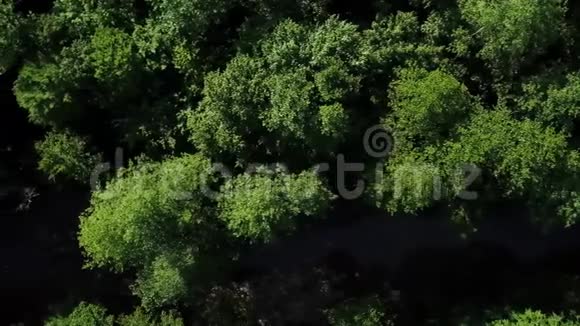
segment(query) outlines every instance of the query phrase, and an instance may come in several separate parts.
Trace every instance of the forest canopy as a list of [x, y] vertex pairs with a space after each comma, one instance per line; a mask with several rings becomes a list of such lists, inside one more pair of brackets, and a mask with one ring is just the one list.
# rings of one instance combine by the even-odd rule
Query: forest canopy
[[[14, 97], [31, 122], [47, 132], [37, 143], [38, 167], [51, 181], [91, 188], [90, 205], [79, 218], [78, 240], [87, 267], [129, 275], [131, 292], [141, 305], [133, 314], [115, 317], [98, 305], [82, 303], [70, 315], [51, 318], [46, 325], [184, 325], [177, 311], [187, 311], [206, 324], [218, 317], [237, 325], [274, 324], [281, 321], [248, 304], [250, 295], [231, 280], [243, 251], [276, 243], [303, 230], [324, 226], [346, 190], [365, 185], [356, 202], [379, 211], [385, 216], [420, 215], [437, 208], [449, 220], [473, 232], [496, 203], [509, 201], [525, 208], [530, 221], [541, 231], [580, 223], [580, 165], [578, 124], [580, 97], [578, 13], [573, 1], [555, 0], [361, 1], [361, 8], [335, 0], [164, 0], [124, 1], [102, 0], [56, 0], [46, 13], [21, 10], [17, 1], [0, 0], [0, 74], [15, 72]], [[330, 325], [390, 325], [397, 319], [384, 309], [383, 297], [367, 300], [334, 302], [315, 308]], [[573, 325], [560, 316], [528, 311], [498, 318], [489, 325]], [[124, 149], [126, 167], [102, 174], [103, 164], [111, 164], [116, 148]], [[368, 141], [390, 149], [380, 156], [368, 149]], [[365, 136], [377, 126], [384, 137], [382, 143]], [[363, 167], [345, 170], [345, 162], [357, 163]], [[237, 303], [225, 310], [229, 299]]]

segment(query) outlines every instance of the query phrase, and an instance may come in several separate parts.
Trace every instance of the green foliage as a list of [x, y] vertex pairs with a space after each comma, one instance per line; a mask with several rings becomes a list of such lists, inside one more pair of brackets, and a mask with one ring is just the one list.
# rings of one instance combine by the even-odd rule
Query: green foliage
[[547, 315], [539, 311], [526, 310], [525, 312], [519, 313], [513, 313], [510, 319], [497, 320], [490, 323], [487, 325], [494, 326], [573, 326], [580, 325], [580, 321], [574, 320], [568, 320], [561, 316], [555, 314]]
[[519, 65], [533, 57], [544, 52], [552, 44], [559, 39], [563, 27], [566, 10], [566, 0], [548, 0], [544, 1], [528, 0], [461, 0], [459, 4], [463, 17], [472, 26], [473, 34], [479, 38], [483, 44], [479, 55], [486, 60], [495, 68], [499, 70], [504, 69], [517, 71]]
[[[420, 39], [420, 24], [417, 17], [414, 13], [406, 12], [401, 12], [382, 19], [374, 21], [370, 29], [365, 31], [365, 50], [370, 57], [370, 62], [375, 65], [385, 67], [392, 69], [398, 64], [404, 63], [407, 60], [413, 60], [415, 56], [415, 51], [419, 50], [414, 43]], [[397, 59], [402, 61], [396, 62]]]
[[[578, 180], [578, 166], [576, 156], [569, 146], [566, 136], [531, 120], [520, 121], [513, 118], [510, 112], [504, 109], [486, 111], [478, 109], [471, 116], [469, 122], [460, 126], [455, 135], [438, 144], [424, 147], [404, 147], [398, 150], [386, 165], [384, 178], [374, 181], [374, 193], [370, 196], [376, 200], [378, 206], [393, 212], [415, 213], [422, 209], [430, 206], [436, 200], [459, 200], [462, 192], [466, 190], [466, 183], [485, 182], [478, 189], [485, 191], [483, 195], [497, 199], [501, 197], [529, 200], [531, 206], [554, 205], [570, 205], [576, 196], [578, 190], [573, 180]], [[561, 207], [565, 211], [555, 220], [546, 220], [540, 216], [540, 223], [569, 223], [575, 214], [574, 209]], [[468, 182], [469, 176], [476, 177]]]
[[176, 306], [181, 302], [185, 302], [190, 289], [189, 277], [186, 273], [191, 273], [191, 267], [195, 262], [190, 253], [184, 252], [178, 252], [171, 255], [162, 255], [156, 258], [151, 265], [146, 267], [139, 275], [137, 282], [133, 287], [135, 293], [141, 298], [143, 307], [148, 308], [152, 308], [168, 306]]
[[349, 75], [346, 68], [338, 64], [337, 65], [333, 65], [315, 74], [314, 78], [316, 86], [322, 99], [329, 102], [334, 101], [341, 101], [348, 97], [349, 94], [355, 94], [358, 90], [360, 86], [360, 78], [350, 74]]
[[205, 1], [199, 0], [190, 1], [184, 0], [146, 0], [152, 8], [152, 16], [156, 23], [162, 27], [166, 35], [170, 38], [184, 38], [190, 40], [197, 38], [206, 30], [211, 23], [215, 23], [215, 20], [219, 20], [227, 11], [231, 5], [230, 1], [218, 0]]
[[[199, 260], [217, 246], [224, 246], [226, 241], [215, 243], [221, 237], [211, 206], [208, 191], [214, 182], [209, 161], [199, 155], [187, 155], [159, 163], [141, 163], [122, 172], [120, 176], [108, 184], [105, 189], [93, 193], [90, 207], [81, 218], [79, 238], [80, 245], [87, 255], [89, 267], [109, 267], [118, 271], [133, 269], [139, 271], [138, 279], [133, 286], [134, 293], [140, 297], [144, 307], [153, 308], [175, 305], [186, 300], [193, 289], [195, 280], [194, 271], [203, 267]], [[218, 261], [217, 253], [214, 253], [213, 260]]]
[[522, 195], [526, 193], [536, 193], [539, 197], [549, 186], [559, 183], [558, 174], [567, 169], [566, 163], [569, 150], [565, 136], [532, 121], [518, 121], [512, 118], [509, 112], [502, 110], [483, 112], [474, 116], [470, 124], [460, 129], [458, 141], [446, 144], [444, 163], [448, 168], [457, 168], [464, 164], [473, 164], [490, 172], [500, 183], [506, 195]]
[[377, 206], [383, 208], [392, 213], [417, 213], [421, 210], [429, 207], [437, 200], [442, 199], [443, 191], [441, 187], [443, 186], [442, 181], [444, 177], [443, 171], [435, 164], [427, 160], [416, 153], [412, 153], [406, 156], [400, 156], [390, 162], [386, 167], [382, 178], [374, 181], [372, 192], [370, 196], [375, 202]]
[[83, 302], [75, 308], [73, 312], [67, 316], [61, 317], [54, 317], [48, 320], [45, 325], [48, 326], [114, 326], [114, 317], [107, 314], [106, 309], [100, 306]]
[[27, 35], [23, 35], [25, 42], [24, 49], [29, 60], [35, 60], [42, 58], [51, 57], [60, 52], [62, 48], [69, 46], [76, 41], [86, 41], [92, 37], [98, 29], [109, 28], [116, 28], [128, 31], [133, 30], [136, 19], [132, 1], [98, 0], [55, 0], [50, 12], [45, 14], [32, 14], [27, 17], [23, 25]]
[[449, 74], [439, 70], [429, 72], [423, 69], [408, 69], [400, 72], [400, 78], [392, 84], [391, 99], [392, 114], [387, 118], [389, 129], [393, 130], [394, 135], [397, 141], [397, 146], [404, 146], [408, 143], [418, 146], [439, 142], [453, 135], [455, 130], [469, 115], [476, 103], [471, 97], [466, 87]]
[[306, 45], [308, 41], [309, 32], [307, 27], [295, 22], [291, 20], [286, 20], [277, 25], [272, 33], [264, 38], [260, 43], [261, 48], [261, 52], [265, 54], [268, 67], [280, 71], [293, 67], [306, 65], [305, 59]]
[[323, 68], [330, 67], [337, 64], [342, 64], [345, 68], [355, 69], [362, 66], [363, 62], [360, 52], [360, 47], [362, 43], [362, 39], [360, 34], [356, 25], [340, 20], [333, 16], [320, 25], [315, 29], [309, 32], [308, 41], [306, 45], [305, 59], [309, 59], [309, 64], [316, 68]]
[[28, 62], [22, 68], [14, 86], [14, 93], [19, 105], [28, 111], [30, 122], [42, 125], [65, 127], [79, 120], [84, 112], [83, 108], [89, 100], [80, 95], [87, 93], [86, 80], [90, 77], [91, 69], [87, 61], [89, 47], [85, 42], [79, 41], [73, 43], [69, 46], [62, 48], [53, 59], [47, 62], [40, 63]]
[[11, 67], [15, 60], [20, 47], [20, 31], [21, 19], [14, 12], [14, 4], [13, 0], [2, 0], [0, 3], [0, 76]]
[[135, 67], [131, 36], [119, 30], [109, 28], [107, 29], [98, 29], [91, 40], [91, 53], [90, 58], [94, 71], [94, 75], [96, 79], [102, 82], [109, 82], [118, 79], [125, 79]]
[[100, 156], [90, 153], [85, 140], [68, 132], [52, 132], [47, 134], [44, 140], [36, 144], [36, 149], [40, 157], [39, 165], [39, 169], [43, 172], [48, 175], [50, 179], [54, 180], [58, 177], [65, 177], [73, 179], [79, 182], [86, 183], [90, 182], [91, 174], [100, 162], [101, 160]]
[[56, 0], [53, 8], [51, 17], [60, 28], [65, 30], [64, 33], [70, 39], [88, 37], [93, 34], [100, 28], [112, 27], [125, 28], [130, 28], [135, 21], [135, 16], [133, 10], [133, 1], [99, 0]]
[[344, 303], [326, 312], [331, 326], [371, 326], [394, 325], [393, 320], [387, 320], [386, 312], [381, 301], [375, 297], [371, 297], [367, 299]]
[[66, 120], [67, 113], [74, 110], [74, 106], [73, 101], [64, 84], [67, 82], [62, 77], [62, 72], [58, 65], [54, 64], [42, 65], [27, 64], [22, 69], [18, 79], [15, 84], [15, 94], [18, 101], [19, 105], [28, 111], [30, 120], [35, 123], [47, 125], [54, 124], [64, 124], [61, 122]]
[[[204, 97], [197, 109], [189, 112], [187, 126], [194, 144], [212, 158], [225, 153], [245, 156], [254, 152], [283, 154], [290, 149], [313, 151], [325, 151], [333, 148], [345, 133], [343, 126], [347, 124], [349, 113], [338, 104], [358, 92], [359, 80], [355, 73], [361, 64], [359, 52], [360, 36], [353, 25], [332, 18], [312, 30], [291, 21], [285, 21], [279, 24], [271, 34], [262, 41], [254, 56], [239, 55], [228, 64], [225, 71], [208, 74], [203, 92]], [[249, 145], [257, 142], [258, 148], [254, 149]]]
[[[299, 71], [294, 73], [275, 76], [268, 82], [272, 84], [271, 89], [271, 100], [272, 108], [262, 114], [263, 125], [270, 131], [281, 134], [281, 138], [304, 138], [305, 128], [308, 122], [307, 118], [309, 109], [311, 93], [314, 85], [307, 80], [305, 72]], [[293, 84], [293, 89], [288, 87]]]
[[456, 29], [452, 32], [452, 42], [449, 44], [448, 49], [450, 52], [460, 57], [469, 57], [471, 54], [471, 49], [473, 45], [473, 39], [471, 33], [466, 29], [461, 27]]
[[[57, 0], [47, 14], [17, 14], [12, 1], [0, 0], [0, 75], [18, 63], [23, 63], [13, 89], [18, 104], [25, 109], [31, 122], [52, 129], [37, 146], [40, 169], [53, 179], [64, 177], [87, 182], [100, 157], [92, 153], [112, 144], [130, 147], [131, 159], [144, 153], [148, 160], [134, 163], [92, 194], [90, 206], [80, 217], [79, 244], [87, 257], [87, 267], [135, 273], [137, 280], [130, 286], [144, 308], [114, 321], [122, 325], [183, 325], [176, 314], [154, 315], [149, 313], [166, 307], [193, 307], [208, 324], [252, 322], [258, 301], [273, 301], [270, 297], [250, 292], [250, 288], [216, 291], [230, 281], [219, 278], [231, 272], [231, 258], [243, 257], [241, 250], [274, 241], [324, 216], [334, 198], [328, 186], [336, 177], [334, 173], [322, 176], [303, 170], [344, 153], [350, 162], [378, 163], [363, 152], [361, 137], [370, 126], [381, 124], [395, 136], [394, 151], [369, 180], [372, 186], [370, 196], [378, 207], [392, 213], [417, 214], [442, 200], [452, 217], [461, 216], [467, 222], [504, 198], [526, 204], [541, 224], [573, 224], [580, 218], [580, 158], [577, 132], [580, 75], [575, 60], [578, 54], [565, 23], [578, 17], [566, 12], [567, 0], [369, 1], [367, 13], [352, 10], [343, 0]], [[379, 325], [391, 322], [378, 299], [348, 301], [327, 313], [332, 325]], [[113, 318], [98, 306], [82, 304], [70, 317], [55, 318], [52, 325], [113, 324]], [[564, 321], [534, 312], [513, 315], [513, 324], [546, 324]], [[239, 172], [255, 162], [279, 162], [290, 170]], [[225, 182], [212, 172], [212, 161], [231, 164], [235, 173]], [[321, 294], [305, 293], [301, 282], [282, 284], [281, 289], [292, 289], [276, 299]], [[482, 173], [475, 180], [465, 181], [465, 167], [476, 167]], [[468, 185], [478, 196], [468, 200], [462, 196]], [[261, 303], [280, 316], [279, 304]], [[508, 325], [511, 321], [497, 321], [494, 325]], [[208, 189], [221, 189], [216, 197]]]
[[259, 17], [267, 21], [274, 21], [289, 17], [295, 19], [306, 19], [316, 21], [326, 18], [329, 14], [329, 0], [249, 0], [248, 3], [250, 8], [251, 8], [258, 13]]
[[[399, 79], [391, 84], [390, 101], [392, 110], [386, 117], [384, 123], [387, 129], [391, 131], [395, 140], [394, 158], [390, 159], [385, 169], [383, 178], [374, 181], [374, 189], [370, 195], [378, 206], [384, 208], [393, 213], [397, 212], [414, 213], [430, 206], [434, 201], [442, 199], [446, 194], [446, 189], [449, 185], [443, 181], [455, 176], [455, 170], [463, 166], [444, 167], [440, 166], [444, 149], [438, 149], [442, 144], [456, 136], [458, 131], [478, 108], [478, 103], [469, 93], [466, 87], [451, 75], [442, 70], [427, 71], [421, 68], [409, 68], [399, 71]], [[456, 164], [468, 164], [472, 162], [466, 161]]]
[[523, 85], [523, 95], [516, 100], [516, 110], [541, 123], [559, 130], [568, 131], [572, 131], [574, 125], [573, 120], [580, 116], [580, 104], [579, 100], [580, 90], [580, 75], [577, 73], [572, 73], [567, 75], [563, 83], [558, 80], [564, 78], [535, 78]]
[[60, 50], [50, 58], [46, 58], [39, 63], [31, 62], [25, 64], [21, 70], [14, 87], [14, 92], [19, 105], [28, 111], [30, 122], [59, 129], [94, 130], [98, 127], [112, 129], [119, 143], [133, 147], [141, 141], [149, 155], [159, 148], [173, 150], [177, 131], [178, 96], [163, 88], [169, 86], [145, 73], [141, 67], [130, 36], [120, 30], [111, 28], [98, 29], [90, 39], [76, 41]]
[[251, 111], [257, 107], [261, 107], [266, 95], [264, 80], [265, 76], [259, 61], [245, 56], [239, 56], [231, 61], [224, 72], [208, 74], [203, 92], [204, 97], [196, 111], [189, 114], [187, 122], [188, 128], [191, 133], [191, 140], [202, 152], [215, 156], [224, 151], [240, 153], [246, 145], [242, 138], [242, 134], [247, 134], [260, 127], [256, 118], [256, 112]]
[[388, 16], [374, 21], [370, 29], [364, 31], [364, 54], [368, 57], [367, 64], [370, 73], [374, 74], [378, 73], [387, 75], [387, 77], [391, 77], [395, 68], [413, 65], [426, 68], [431, 68], [441, 62], [442, 47], [424, 42], [424, 38], [418, 18], [415, 13], [409, 12], [398, 12], [397, 14]]
[[44, 324], [47, 326], [111, 326], [115, 325], [122, 326], [184, 326], [182, 319], [175, 312], [163, 312], [157, 317], [139, 308], [129, 315], [123, 315], [117, 318], [108, 314], [105, 308], [101, 306], [82, 302], [76, 307], [72, 313], [64, 317], [53, 317]]
[[236, 236], [255, 241], [269, 241], [278, 235], [283, 235], [294, 230], [298, 224], [300, 216], [317, 217], [324, 213], [329, 204], [331, 195], [316, 174], [309, 172], [304, 172], [297, 175], [283, 174], [279, 172], [274, 175], [256, 175], [244, 174], [236, 177], [226, 183], [219, 198], [220, 218], [226, 222], [229, 230]]
[[151, 325], [155, 325], [153, 321], [153, 317], [141, 308], [139, 308], [129, 315], [124, 315], [120, 317], [118, 322], [120, 326], [132, 326]]
[[205, 206], [207, 199], [203, 194], [204, 186], [210, 186], [212, 181], [210, 177], [210, 163], [200, 155], [187, 155], [160, 163], [142, 163], [123, 172], [121, 176], [109, 183], [106, 188], [93, 194], [90, 207], [81, 218], [81, 224], [79, 238], [81, 247], [86, 251], [90, 266], [110, 266], [120, 270], [131, 267], [141, 267], [149, 265], [164, 254], [179, 253], [186, 260], [188, 251], [193, 256], [205, 247], [205, 242], [211, 235], [208, 218], [212, 212]]
[[129, 315], [124, 315], [118, 318], [117, 322], [119, 326], [184, 326], [183, 320], [179, 317], [177, 313], [171, 312], [163, 312], [159, 318], [155, 318], [140, 308], [139, 308]]
[[443, 10], [439, 11], [437, 10], [432, 12], [427, 18], [427, 19], [420, 27], [423, 34], [428, 43], [435, 45], [447, 45], [454, 40], [453, 34], [460, 26], [460, 16], [456, 10]]
[[[183, 73], [195, 75], [204, 71], [204, 66], [209, 63], [198, 59], [198, 50], [202, 47], [198, 44], [203, 41], [212, 26], [218, 25], [235, 2], [220, 0], [203, 1], [199, 0], [190, 1], [184, 0], [146, 0], [151, 9], [150, 14], [143, 25], [136, 25], [134, 34], [135, 44], [139, 54], [145, 60], [148, 68], [155, 71], [166, 70], [169, 66], [174, 65]], [[188, 61], [183, 61], [184, 54], [190, 57]], [[215, 53], [220, 53], [215, 45], [212, 49]], [[205, 59], [213, 56], [210, 51]]]
[[335, 104], [333, 105], [327, 105], [320, 107], [319, 115], [321, 132], [324, 136], [333, 137], [337, 138], [344, 134], [348, 127], [349, 118], [343, 106], [339, 104]]

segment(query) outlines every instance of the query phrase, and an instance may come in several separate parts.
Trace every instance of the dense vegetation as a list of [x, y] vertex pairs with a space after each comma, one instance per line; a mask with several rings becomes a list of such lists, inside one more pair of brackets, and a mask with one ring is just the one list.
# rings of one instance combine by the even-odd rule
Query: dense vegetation
[[506, 298], [468, 306], [456, 292], [456, 303], [443, 304], [440, 299], [385, 285], [391, 281], [381, 266], [362, 267], [344, 257], [335, 264], [330, 256], [292, 273], [244, 269], [246, 253], [279, 244], [292, 235], [328, 227], [346, 200], [362, 212], [370, 207], [385, 219], [395, 216], [441, 216], [463, 230], [466, 239], [475, 234], [495, 206], [508, 204], [519, 209], [536, 229], [546, 232], [580, 223], [580, 162], [578, 124], [580, 115], [579, 16], [575, 2], [562, 0], [361, 1], [353, 4], [336, 0], [55, 0], [45, 11], [18, 1], [0, 0], [0, 74], [14, 74], [13, 95], [31, 123], [41, 128], [43, 136], [35, 144], [38, 168], [53, 184], [91, 192], [89, 204], [79, 217], [78, 245], [85, 259], [85, 268], [122, 275], [137, 304], [108, 312], [107, 302], [87, 302], [80, 297], [45, 320], [47, 325], [318, 325], [351, 326], [435, 324], [498, 325], [579, 325], [575, 274], [553, 287], [566, 290], [567, 299], [552, 307], [520, 299], [528, 294], [516, 293], [517, 300], [508, 303]]

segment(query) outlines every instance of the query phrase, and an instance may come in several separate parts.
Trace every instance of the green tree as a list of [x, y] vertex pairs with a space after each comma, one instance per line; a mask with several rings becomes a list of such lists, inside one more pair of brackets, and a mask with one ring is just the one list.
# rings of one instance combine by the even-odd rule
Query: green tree
[[224, 248], [227, 244], [219, 229], [219, 224], [212, 211], [212, 205], [207, 192], [213, 184], [211, 166], [208, 160], [199, 155], [186, 155], [158, 163], [141, 163], [124, 171], [118, 178], [112, 181], [103, 189], [92, 194], [91, 206], [81, 217], [79, 240], [88, 260], [87, 265], [91, 267], [104, 267], [119, 271], [130, 269], [139, 271], [139, 277], [133, 288], [143, 301], [144, 306], [151, 308], [170, 305], [186, 300], [195, 283], [193, 272], [202, 267], [203, 255], [213, 255], [213, 261], [219, 261], [218, 247]]
[[253, 55], [239, 55], [228, 64], [225, 70], [208, 74], [203, 92], [203, 98], [198, 108], [187, 113], [187, 126], [193, 143], [211, 158], [224, 154], [261, 157], [268, 152], [283, 156], [291, 150], [303, 150], [312, 152], [332, 150], [345, 134], [343, 127], [347, 124], [349, 116], [348, 109], [342, 104], [348, 97], [355, 96], [360, 86], [357, 71], [361, 65], [359, 52], [360, 36], [354, 25], [332, 18], [312, 30], [292, 21], [283, 21], [261, 42]]
[[78, 0], [56, 0], [51, 13], [51, 17], [55, 22], [59, 29], [59, 34], [67, 36], [67, 40], [91, 37], [99, 28], [132, 28], [136, 18], [133, 7], [133, 1], [95, 0], [84, 1]]
[[269, 241], [276, 237], [294, 231], [299, 223], [299, 217], [318, 217], [328, 208], [331, 197], [330, 193], [325, 187], [319, 178], [312, 172], [304, 172], [297, 175], [283, 174], [279, 172], [274, 175], [256, 175], [244, 174], [236, 177], [225, 184], [219, 199], [220, 217], [227, 225], [229, 230], [236, 236], [253, 241]]
[[547, 315], [539, 311], [527, 310], [524, 312], [519, 313], [514, 311], [509, 319], [496, 320], [487, 324], [493, 326], [533, 326], [537, 325], [556, 326], [573, 326], [580, 325], [580, 321], [576, 320], [567, 319], [564, 317], [555, 314]]
[[481, 40], [482, 46], [479, 55], [485, 60], [489, 62], [491, 66], [500, 72], [504, 70], [517, 72], [520, 65], [540, 54], [544, 53], [548, 47], [556, 42], [562, 34], [566, 9], [566, 0], [549, 0], [545, 1], [525, 0], [463, 0], [458, 3], [463, 17], [472, 27], [473, 36], [477, 36]]
[[580, 74], [576, 73], [571, 73], [565, 76], [558, 74], [555, 76], [536, 76], [522, 85], [523, 94], [516, 98], [514, 111], [542, 123], [543, 124], [565, 132], [571, 132], [574, 127], [573, 120], [580, 116], [580, 103], [577, 98], [580, 93]]
[[536, 122], [527, 120], [521, 121], [513, 119], [507, 110], [500, 110], [479, 113], [475, 115], [469, 125], [461, 128], [457, 141], [446, 143], [444, 151], [446, 155], [443, 164], [449, 169], [457, 168], [464, 164], [473, 164], [489, 172], [499, 183], [503, 193], [507, 195], [521, 196], [527, 194], [540, 197], [552, 187], [563, 181], [560, 177], [574, 171], [568, 171], [569, 158], [572, 154], [568, 146], [566, 136]]
[[[509, 198], [527, 201], [531, 207], [563, 207], [577, 202], [575, 181], [578, 177], [578, 157], [568, 144], [566, 136], [531, 120], [520, 121], [513, 118], [510, 112], [504, 109], [486, 111], [477, 109], [471, 116], [469, 122], [459, 127], [455, 136], [439, 144], [422, 147], [408, 147], [401, 151], [396, 152], [386, 165], [384, 177], [375, 183], [373, 198], [379, 195], [378, 205], [394, 212], [415, 213], [430, 206], [437, 200], [459, 201], [467, 186], [483, 182], [477, 186], [482, 196], [496, 200], [503, 198]], [[540, 214], [538, 222], [543, 225], [560, 224], [569, 224], [576, 215], [570, 207], [556, 219], [545, 219], [546, 210]], [[484, 198], [471, 198], [470, 200], [482, 200]]]
[[11, 67], [15, 60], [19, 50], [20, 44], [20, 31], [21, 19], [14, 11], [14, 4], [13, 0], [2, 0], [0, 3], [0, 60], [0, 75], [7, 71]]
[[231, 61], [223, 73], [214, 72], [207, 75], [203, 93], [204, 97], [197, 110], [189, 112], [187, 123], [188, 130], [191, 134], [191, 140], [200, 150], [214, 158], [224, 151], [236, 153], [240, 153], [247, 145], [242, 138], [242, 134], [248, 137], [252, 137], [251, 131], [261, 128], [259, 122], [256, 118], [257, 112], [252, 111], [262, 106], [265, 102], [266, 91], [264, 84], [265, 73], [262, 69], [261, 62], [246, 56], [239, 56]]
[[436, 200], [442, 200], [447, 199], [442, 188], [448, 185], [442, 183], [447, 175], [437, 164], [437, 161], [430, 161], [422, 152], [413, 152], [403, 155], [399, 155], [395, 158], [391, 159], [382, 172], [382, 178], [374, 179], [371, 189], [371, 193], [367, 194], [376, 205], [394, 214], [399, 213], [409, 213], [414, 214], [433, 205]]
[[122, 315], [115, 319], [115, 316], [109, 315], [103, 306], [81, 302], [69, 315], [50, 318], [45, 324], [47, 326], [109, 326], [117, 325], [122, 326], [183, 326], [183, 320], [174, 312], [163, 312], [159, 315], [155, 315], [145, 311], [141, 308], [137, 308], [134, 312], [128, 315]]
[[14, 93], [20, 106], [28, 111], [30, 121], [37, 124], [50, 126], [65, 127], [78, 122], [83, 116], [84, 110], [90, 100], [83, 96], [87, 89], [87, 80], [90, 76], [91, 71], [88, 62], [88, 47], [86, 42], [78, 41], [67, 47], [62, 48], [53, 59], [43, 63], [29, 62], [22, 67], [14, 86]]
[[212, 181], [209, 161], [198, 155], [187, 155], [159, 163], [143, 163], [124, 171], [120, 177], [112, 181], [103, 189], [94, 193], [91, 202], [91, 206], [81, 218], [80, 244], [87, 253], [91, 266], [110, 266], [120, 270], [128, 267], [148, 265], [161, 255], [166, 253], [186, 251], [195, 248], [192, 253], [202, 249], [205, 244], [203, 240], [210, 236], [206, 227], [212, 222], [207, 220], [211, 213], [204, 204], [209, 200], [202, 192], [205, 186], [210, 186]]
[[91, 39], [91, 51], [90, 58], [91, 64], [94, 70], [94, 77], [101, 82], [113, 82], [119, 79], [123, 80], [128, 76], [135, 67], [135, 60], [131, 35], [127, 34], [122, 31], [110, 28], [105, 29], [98, 29]]
[[196, 258], [189, 251], [177, 251], [155, 257], [153, 262], [138, 273], [138, 277], [136, 283], [132, 286], [133, 292], [141, 298], [141, 305], [146, 308], [151, 309], [161, 307], [176, 306], [181, 302], [188, 302], [188, 296], [193, 289], [192, 282], [193, 267], [196, 262]]
[[431, 70], [444, 64], [446, 60], [443, 57], [443, 47], [435, 44], [430, 44], [421, 29], [421, 24], [416, 14], [412, 12], [399, 12], [373, 21], [371, 27], [363, 32], [363, 41], [362, 50], [365, 60], [365, 77], [371, 92], [372, 100], [380, 105], [384, 105], [387, 101], [384, 88], [396, 78], [396, 70], [403, 67], [415, 66]]
[[343, 303], [327, 311], [326, 311], [329, 321], [332, 326], [352, 326], [356, 325], [365, 326], [395, 325], [392, 319], [388, 319], [383, 303], [376, 297], [370, 297], [360, 300], [351, 300], [353, 301]]
[[[205, 71], [216, 59], [218, 53], [222, 55], [221, 47], [213, 46], [213, 54], [210, 49], [206, 50], [202, 44], [206, 39], [212, 27], [219, 26], [220, 22], [225, 18], [226, 14], [236, 2], [220, 0], [203, 1], [199, 0], [190, 1], [182, 0], [146, 0], [151, 9], [143, 24], [136, 25], [133, 35], [138, 52], [147, 64], [148, 68], [154, 71], [163, 71], [174, 66], [187, 75], [192, 75], [197, 78], [203, 75]], [[199, 54], [203, 50], [203, 54]]]
[[44, 140], [36, 144], [36, 149], [40, 157], [39, 165], [39, 169], [43, 172], [48, 175], [50, 179], [54, 180], [58, 177], [67, 177], [86, 184], [90, 181], [91, 175], [101, 160], [100, 155], [93, 154], [89, 151], [86, 140], [74, 135], [69, 132], [51, 132], [46, 135]]
[[45, 325], [48, 326], [114, 326], [114, 316], [108, 315], [106, 309], [98, 305], [90, 304], [82, 302], [67, 316], [50, 318]]
[[183, 326], [184, 324], [182, 318], [180, 318], [178, 314], [174, 312], [162, 312], [160, 317], [156, 318], [142, 309], [138, 307], [132, 314], [128, 315], [124, 315], [117, 318], [117, 322], [119, 326]]
[[476, 103], [469, 93], [466, 87], [449, 74], [439, 70], [429, 72], [423, 69], [402, 69], [398, 80], [391, 85], [391, 106], [393, 111], [387, 118], [387, 124], [392, 131], [397, 142], [397, 147], [403, 147], [409, 144], [419, 147], [423, 145], [436, 143], [452, 137], [457, 128], [467, 119], [474, 108]]

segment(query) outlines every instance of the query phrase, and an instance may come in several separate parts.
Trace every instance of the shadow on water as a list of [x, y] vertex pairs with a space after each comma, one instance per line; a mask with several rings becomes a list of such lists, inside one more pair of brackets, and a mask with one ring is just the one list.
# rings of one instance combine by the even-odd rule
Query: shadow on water
[[121, 278], [82, 269], [82, 259], [76, 239], [77, 217], [86, 204], [86, 194], [76, 192], [40, 191], [28, 211], [0, 215], [0, 299], [3, 304], [3, 312], [0, 318], [0, 324], [8, 324], [22, 322], [26, 325], [40, 325], [47, 316], [67, 310], [69, 305], [76, 305], [79, 300], [105, 300], [114, 307], [117, 302], [127, 302], [123, 295], [126, 290]]
[[[547, 235], [541, 233], [523, 218], [516, 215], [517, 209], [503, 210], [497, 210], [479, 226], [478, 231], [468, 237], [464, 236], [460, 228], [443, 218], [435, 216], [409, 217], [394, 217], [383, 214], [351, 216], [351, 222], [339, 222], [321, 229], [308, 231], [251, 251], [241, 259], [241, 278], [257, 279], [270, 274], [294, 275], [324, 265], [343, 275], [352, 275], [350, 288], [357, 294], [381, 292], [385, 285], [396, 294], [400, 303], [403, 325], [421, 325], [431, 318], [447, 322], [457, 310], [469, 307], [480, 312], [489, 307], [503, 310], [507, 307], [543, 309], [549, 311], [570, 309], [568, 298], [580, 270], [580, 228], [559, 229]], [[338, 209], [337, 214], [345, 214], [344, 210]]]
[[42, 137], [43, 130], [28, 123], [26, 112], [18, 107], [12, 91], [12, 84], [16, 77], [16, 70], [0, 76], [0, 102], [2, 106], [0, 113], [0, 299], [2, 306], [0, 325], [23, 323], [27, 325], [42, 325], [42, 321], [48, 316], [66, 309], [82, 300], [106, 301], [115, 310], [118, 301], [119, 306], [127, 305], [126, 287], [121, 278], [82, 269], [82, 258], [76, 238], [78, 226], [78, 217], [88, 204], [88, 190], [69, 186], [59, 187], [50, 183], [37, 170], [34, 143]]

